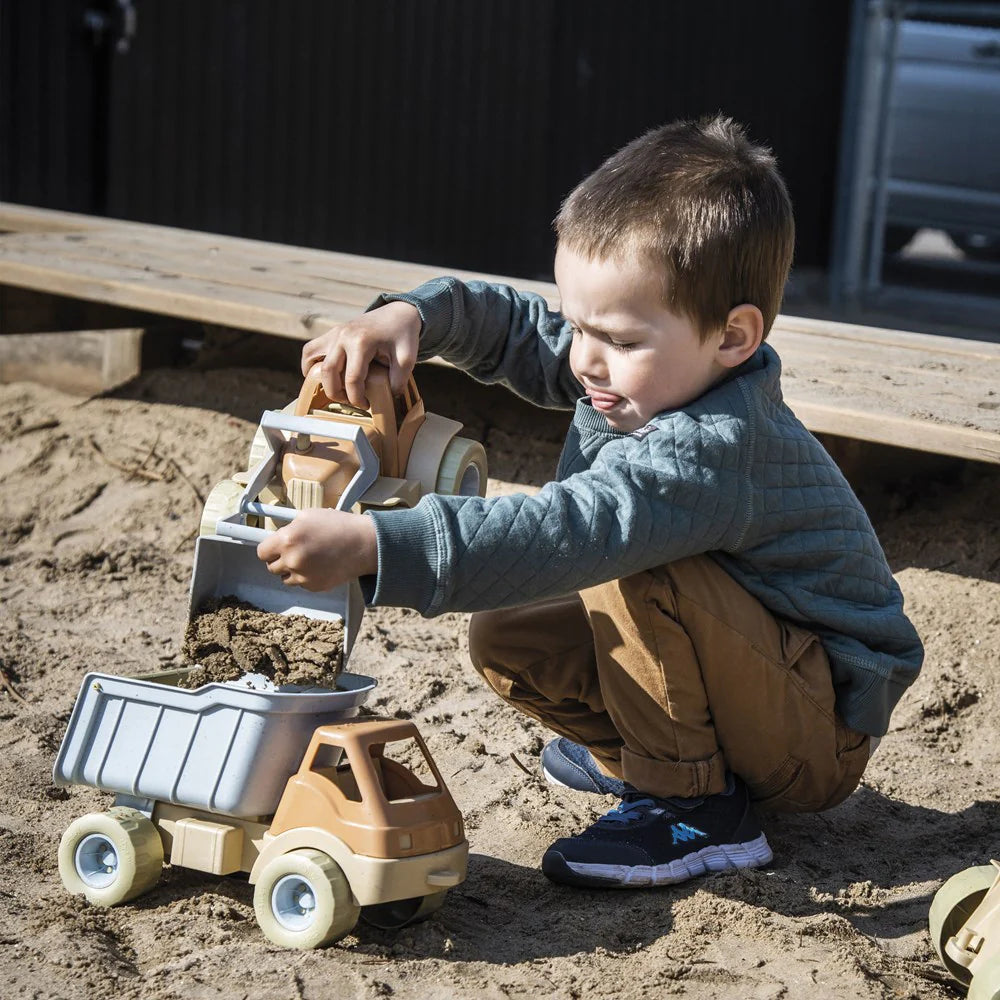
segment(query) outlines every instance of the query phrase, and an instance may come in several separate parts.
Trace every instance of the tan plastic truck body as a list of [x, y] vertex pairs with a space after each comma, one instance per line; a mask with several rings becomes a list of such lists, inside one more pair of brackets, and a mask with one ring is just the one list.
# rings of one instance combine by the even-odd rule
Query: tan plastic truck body
[[[371, 368], [365, 386], [370, 406], [370, 413], [334, 403], [323, 390], [318, 365], [305, 378], [293, 411], [295, 416], [308, 416], [361, 426], [379, 461], [380, 479], [404, 480], [402, 492], [408, 499], [412, 492], [404, 478], [415, 439], [426, 420], [424, 405], [412, 376], [401, 395], [393, 397], [387, 370], [378, 365]], [[280, 463], [280, 480], [290, 504], [295, 507], [334, 507], [360, 464], [351, 444], [331, 439], [298, 435], [288, 442]], [[429, 439], [428, 443], [434, 450], [433, 458], [438, 465], [447, 440], [439, 445]], [[461, 427], [451, 422], [449, 440]], [[280, 483], [271, 487], [280, 491]]]
[[[326, 852], [343, 870], [357, 903], [363, 906], [426, 895], [459, 884], [465, 877], [468, 852], [461, 815], [413, 724], [392, 720], [362, 719], [318, 727], [297, 773], [291, 776], [274, 817], [243, 819], [157, 802], [151, 817], [161, 834], [165, 857], [171, 864], [221, 875], [247, 871], [251, 884], [271, 859], [292, 850], [310, 848]], [[415, 740], [436, 783], [427, 786], [408, 768], [382, 755], [386, 742]], [[335, 766], [317, 766], [317, 755], [333, 751], [341, 758]]]

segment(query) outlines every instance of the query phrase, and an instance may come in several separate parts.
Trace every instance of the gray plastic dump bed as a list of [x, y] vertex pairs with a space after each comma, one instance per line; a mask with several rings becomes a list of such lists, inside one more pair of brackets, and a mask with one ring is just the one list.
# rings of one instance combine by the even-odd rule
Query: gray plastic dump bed
[[241, 817], [264, 817], [274, 813], [287, 781], [296, 770], [316, 726], [355, 715], [377, 682], [359, 674], [341, 674], [336, 691], [262, 692], [215, 683], [191, 691], [163, 682], [177, 673], [133, 679], [92, 672], [85, 677], [54, 767], [55, 784], [83, 784], [122, 794], [168, 802]]

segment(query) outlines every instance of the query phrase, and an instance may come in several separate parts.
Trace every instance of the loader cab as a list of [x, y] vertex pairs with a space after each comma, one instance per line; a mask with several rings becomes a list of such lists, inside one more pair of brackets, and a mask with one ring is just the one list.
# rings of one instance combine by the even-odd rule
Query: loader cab
[[[327, 396], [322, 386], [319, 365], [314, 366], [305, 379], [294, 409], [295, 416], [309, 415], [362, 425], [379, 459], [381, 476], [403, 477], [415, 436], [425, 418], [424, 404], [412, 375], [399, 395], [392, 393], [388, 369], [379, 364], [372, 364], [366, 379], [365, 390], [369, 400], [369, 410], [335, 402]], [[346, 456], [318, 447], [319, 442], [297, 442], [286, 450], [283, 467], [285, 481], [297, 475], [322, 476], [322, 469], [310, 467], [306, 456], [313, 452], [314, 461], [343, 462]]]
[[270, 829], [276, 835], [296, 827], [321, 827], [344, 841], [354, 853], [377, 858], [401, 858], [443, 850], [465, 839], [461, 816], [417, 728], [407, 721], [363, 719], [317, 728], [297, 773], [289, 781]]

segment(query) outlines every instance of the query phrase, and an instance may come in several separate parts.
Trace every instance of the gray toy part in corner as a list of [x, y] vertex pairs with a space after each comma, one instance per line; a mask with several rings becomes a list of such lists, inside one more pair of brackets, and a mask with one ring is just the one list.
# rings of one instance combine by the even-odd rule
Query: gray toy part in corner
[[90, 673], [85, 677], [52, 772], [56, 785], [82, 784], [128, 796], [151, 799], [250, 819], [273, 815], [289, 777], [296, 771], [316, 727], [355, 716], [377, 683], [372, 678], [355, 674], [341, 674], [336, 691], [262, 692], [213, 683], [191, 691], [148, 679]]

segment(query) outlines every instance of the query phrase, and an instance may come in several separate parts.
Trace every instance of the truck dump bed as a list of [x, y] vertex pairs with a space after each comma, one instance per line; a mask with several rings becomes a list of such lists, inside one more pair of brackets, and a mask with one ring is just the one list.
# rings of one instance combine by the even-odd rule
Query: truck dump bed
[[177, 672], [133, 678], [90, 672], [84, 679], [54, 767], [55, 784], [83, 784], [121, 794], [167, 802], [245, 818], [270, 816], [275, 810], [289, 776], [297, 770], [312, 733], [318, 725], [354, 716], [375, 685], [374, 679], [356, 674], [341, 674], [336, 691], [264, 692], [215, 683], [190, 691], [176, 687]]

